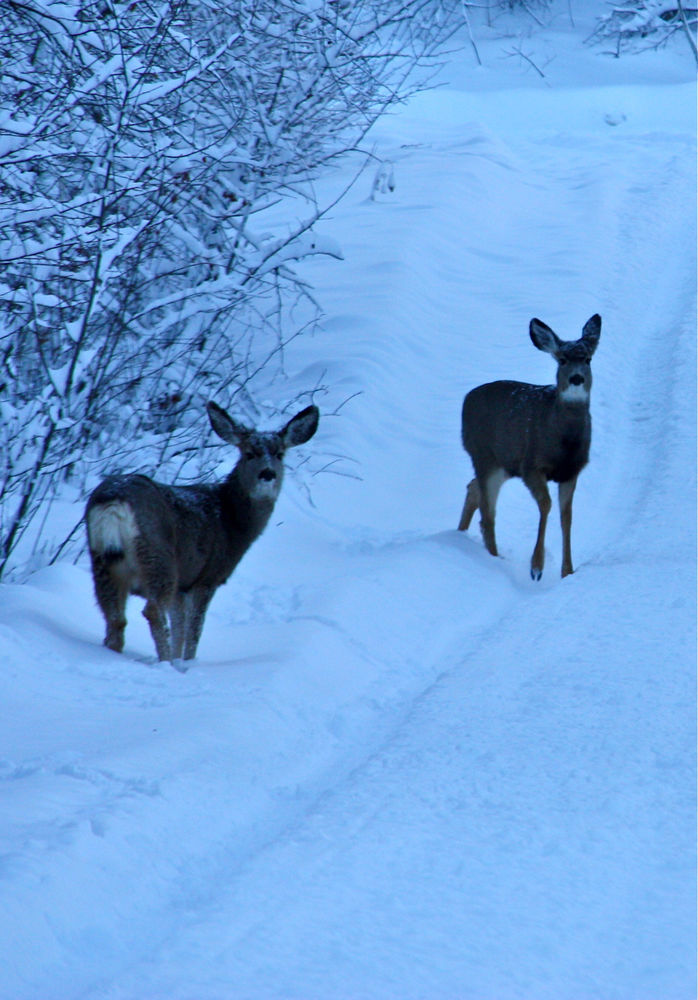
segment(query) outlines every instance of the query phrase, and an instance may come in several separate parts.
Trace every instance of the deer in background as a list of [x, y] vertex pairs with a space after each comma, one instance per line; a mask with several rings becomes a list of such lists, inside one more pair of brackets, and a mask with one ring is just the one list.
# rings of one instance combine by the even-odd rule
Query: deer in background
[[130, 593], [146, 599], [143, 613], [148, 622], [159, 661], [169, 661], [182, 672], [195, 656], [207, 608], [214, 593], [229, 577], [247, 550], [265, 529], [281, 489], [285, 450], [307, 442], [318, 428], [319, 410], [311, 405], [296, 415], [278, 432], [260, 432], [236, 422], [215, 402], [207, 403], [207, 412], [215, 434], [241, 451], [237, 464], [222, 483], [174, 486], [162, 484], [140, 473], [106, 478], [94, 491], [87, 502], [85, 515], [96, 598], [107, 623], [104, 645], [117, 652], [123, 651], [126, 601]]
[[482, 534], [487, 551], [496, 556], [495, 511], [499, 489], [508, 478], [520, 477], [536, 500], [540, 515], [538, 533], [530, 567], [532, 579], [539, 580], [543, 572], [546, 523], [551, 507], [547, 481], [557, 481], [563, 541], [562, 577], [573, 573], [570, 541], [573, 497], [579, 473], [588, 462], [591, 436], [590, 395], [592, 380], [590, 362], [600, 338], [601, 318], [597, 313], [584, 326], [581, 338], [575, 341], [562, 341], [546, 324], [535, 318], [530, 321], [529, 333], [534, 345], [554, 357], [558, 364], [556, 385], [542, 386], [514, 381], [498, 381], [478, 386], [465, 396], [462, 413], [462, 438], [464, 447], [472, 459], [476, 477], [469, 483], [458, 530], [467, 530], [476, 509], [480, 509]]

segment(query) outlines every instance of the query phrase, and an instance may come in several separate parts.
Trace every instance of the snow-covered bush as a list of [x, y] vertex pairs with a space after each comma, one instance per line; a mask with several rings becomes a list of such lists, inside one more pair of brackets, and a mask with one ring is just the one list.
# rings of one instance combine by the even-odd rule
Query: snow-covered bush
[[[451, 0], [124, 0], [8, 0], [3, 9], [0, 91], [0, 486], [0, 574], [40, 505], [46, 506], [71, 476], [80, 487], [90, 472], [116, 466], [200, 475], [207, 463], [200, 439], [202, 409], [189, 403], [218, 394], [228, 403], [282, 354], [284, 344], [315, 319], [313, 295], [293, 271], [293, 260], [315, 253], [340, 253], [329, 237], [313, 230], [326, 209], [314, 197], [313, 181], [333, 158], [354, 147], [379, 114], [419, 83], [411, 73], [454, 29]], [[290, 202], [283, 231], [267, 231], [264, 210]]]
[[600, 18], [592, 39], [612, 42], [616, 56], [624, 49], [655, 47], [663, 45], [678, 31], [685, 33], [695, 55], [696, 51], [695, 37], [698, 20], [698, 9], [686, 7], [681, 1], [672, 3], [671, 0], [630, 0], [624, 4], [611, 6], [609, 12]]

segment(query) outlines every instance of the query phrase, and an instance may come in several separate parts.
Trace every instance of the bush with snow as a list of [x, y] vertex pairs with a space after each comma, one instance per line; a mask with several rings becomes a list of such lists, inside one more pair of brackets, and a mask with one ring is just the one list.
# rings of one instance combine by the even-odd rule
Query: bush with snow
[[[3, 319], [0, 329], [0, 575], [40, 506], [49, 504], [69, 476], [80, 488], [89, 474], [122, 464], [163, 473], [200, 475], [207, 463], [199, 443], [201, 407], [189, 404], [217, 394], [255, 411], [249, 385], [281, 358], [285, 343], [314, 322], [318, 311], [310, 290], [293, 271], [292, 261], [313, 253], [340, 253], [328, 235], [313, 232], [327, 207], [317, 203], [312, 182], [335, 157], [356, 145], [377, 116], [420, 83], [406, 78], [454, 30], [447, 0], [340, 3], [334, 0], [120, 1], [31, 2], [4, 7], [0, 93], [0, 297]], [[283, 230], [265, 231], [264, 212], [287, 201]]]

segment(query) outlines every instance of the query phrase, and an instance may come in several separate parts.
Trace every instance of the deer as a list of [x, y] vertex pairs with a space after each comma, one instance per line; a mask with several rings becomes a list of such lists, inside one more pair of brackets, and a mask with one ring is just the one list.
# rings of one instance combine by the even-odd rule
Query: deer
[[226, 581], [252, 544], [264, 531], [281, 490], [285, 450], [306, 443], [318, 429], [319, 411], [313, 404], [297, 413], [277, 432], [261, 432], [236, 421], [218, 404], [210, 400], [206, 407], [211, 426], [219, 438], [241, 451], [236, 465], [222, 482], [168, 485], [138, 473], [111, 476], [102, 481], [90, 495], [84, 512], [96, 600], [106, 621], [105, 647], [123, 653], [127, 598], [132, 594], [145, 598], [144, 614], [159, 658], [184, 673], [196, 655], [206, 612], [215, 591]]
[[467, 531], [475, 511], [480, 510], [482, 535], [486, 549], [494, 556], [498, 555], [495, 533], [495, 510], [500, 487], [511, 477], [521, 478], [538, 505], [539, 517], [538, 533], [530, 564], [531, 578], [536, 581], [542, 579], [546, 525], [551, 506], [548, 481], [557, 482], [563, 543], [561, 577], [574, 573], [571, 552], [572, 502], [579, 474], [588, 463], [591, 438], [590, 394], [592, 379], [590, 363], [600, 337], [601, 317], [596, 313], [584, 325], [581, 338], [574, 341], [563, 341], [542, 321], [535, 318], [530, 321], [529, 334], [535, 347], [553, 356], [557, 362], [557, 384], [544, 386], [515, 381], [503, 380], [480, 385], [466, 394], [462, 410], [462, 442], [472, 461], [475, 477], [469, 482], [458, 528]]

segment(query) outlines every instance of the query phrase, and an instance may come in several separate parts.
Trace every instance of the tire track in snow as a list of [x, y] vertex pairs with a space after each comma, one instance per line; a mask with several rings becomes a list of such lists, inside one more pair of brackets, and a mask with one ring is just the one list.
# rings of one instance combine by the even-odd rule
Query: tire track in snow
[[[617, 622], [611, 619], [591, 637], [578, 608], [603, 623], [609, 572], [621, 577], [618, 593], [632, 580], [632, 567], [591, 570], [569, 587], [522, 599], [510, 615], [493, 626], [465, 662], [455, 648], [443, 661], [444, 672], [414, 703], [397, 731], [345, 778], [321, 794], [297, 822], [243, 862], [210, 905], [185, 922], [176, 938], [121, 986], [105, 994], [111, 1000], [132, 999], [136, 987], [173, 1000], [235, 996], [239, 1000], [281, 996], [288, 1000], [330, 996], [335, 1000], [490, 998], [560, 1000], [574, 983], [575, 996], [680, 998], [691, 979], [691, 954], [680, 928], [691, 921], [691, 872], [678, 861], [690, 857], [691, 806], [686, 801], [686, 749], [674, 724], [690, 686], [690, 677], [669, 687], [656, 676], [656, 650], [629, 616], [626, 671], [609, 675], [604, 661], [617, 640]], [[649, 718], [640, 692], [650, 684], [655, 711]], [[561, 657], [559, 632], [548, 627], [554, 615], [568, 645]]]
[[[321, 569], [306, 570], [304, 595], [286, 617], [283, 637], [255, 635], [270, 653], [263, 677], [244, 682], [206, 664], [196, 678], [178, 679], [179, 707], [167, 682], [146, 685], [167, 711], [163, 743], [179, 747], [170, 757], [151, 741], [144, 761], [135, 753], [117, 773], [145, 782], [164, 757], [178, 769], [162, 777], [159, 796], [125, 796], [109, 785], [114, 808], [97, 839], [86, 822], [67, 827], [48, 877], [38, 848], [29, 854], [29, 880], [18, 891], [19, 939], [42, 943], [44, 979], [12, 992], [11, 1000], [91, 995], [113, 999], [223, 1000], [273, 996], [283, 976], [285, 996], [392, 997], [427, 996], [437, 957], [456, 989], [466, 959], [486, 984], [503, 946], [481, 928], [496, 925], [522, 971], [515, 987], [539, 986], [553, 927], [580, 930], [564, 900], [577, 892], [598, 911], [607, 885], [624, 887], [607, 909], [610, 944], [619, 952], [630, 933], [627, 913], [643, 907], [620, 867], [620, 845], [633, 860], [662, 837], [650, 820], [642, 780], [659, 798], [658, 824], [680, 819], [684, 747], [667, 732], [681, 711], [684, 688], [674, 673], [669, 691], [656, 670], [663, 646], [655, 627], [679, 630], [688, 620], [678, 601], [689, 571], [638, 581], [638, 549], [651, 541], [670, 493], [648, 490], [663, 454], [674, 472], [684, 465], [664, 447], [689, 384], [680, 365], [674, 390], [656, 362], [667, 354], [654, 336], [680, 273], [653, 256], [652, 237], [685, 227], [661, 175], [671, 162], [638, 140], [634, 169], [594, 182], [599, 161], [613, 165], [616, 138], [588, 147], [561, 170], [559, 150], [539, 151], [523, 140], [514, 152], [494, 140], [491, 158], [450, 160], [448, 145], [404, 157], [397, 205], [346, 208], [360, 223], [352, 273], [337, 294], [343, 308], [367, 308], [345, 344], [341, 324], [335, 331], [344, 368], [364, 376], [367, 404], [354, 418], [353, 433], [368, 451], [363, 486], [347, 488], [343, 506], [332, 485], [319, 490], [318, 509], [363, 552], [336, 552]], [[458, 410], [465, 389], [492, 376], [549, 380], [549, 367], [529, 345], [524, 324], [542, 301], [570, 324], [595, 310], [600, 288], [605, 289], [603, 350], [596, 359], [595, 452], [576, 497], [575, 549], [584, 559], [578, 576], [560, 585], [553, 541], [543, 587], [533, 590], [525, 579], [535, 520], [529, 498], [502, 502], [501, 531], [506, 560], [490, 560], [476, 535], [421, 538], [455, 523], [469, 471], [458, 440]], [[67, 900], [62, 922], [36, 913], [31, 890], [46, 878]], [[652, 388], [668, 408], [645, 425], [629, 422], [633, 397]], [[659, 276], [655, 318], [647, 318], [641, 292], [655, 259]], [[628, 669], [608, 679], [603, 667], [627, 636]], [[654, 866], [647, 898], [670, 922]], [[88, 915], [73, 890], [80, 873], [91, 872]], [[583, 927], [584, 952], [610, 959], [591, 927]], [[627, 825], [628, 796], [642, 817], [637, 843]], [[112, 914], [114, 871], [131, 890]], [[663, 710], [641, 729], [647, 689]], [[385, 232], [390, 231], [390, 267], [381, 266]], [[610, 876], [605, 887], [594, 881], [594, 860]], [[126, 702], [137, 686], [118, 671]], [[627, 546], [622, 559], [607, 565], [621, 537]], [[545, 212], [552, 189], [560, 219]], [[638, 532], [617, 527], [623, 510]], [[637, 943], [650, 951], [647, 920]], [[530, 948], [516, 932], [531, 924]], [[618, 773], [594, 776], [604, 761]], [[646, 197], [657, 186], [662, 193], [653, 206]], [[285, 654], [283, 643], [299, 646], [298, 656]], [[571, 238], [585, 224], [586, 241]]]
[[[687, 359], [691, 324], [677, 325], [690, 300], [690, 260], [683, 220], [660, 181], [667, 164], [660, 151], [648, 173], [644, 145], [639, 141], [637, 159], [624, 175], [590, 185], [599, 149], [580, 155], [580, 168], [552, 179], [565, 190], [569, 217], [531, 230], [536, 204], [521, 210], [515, 231], [549, 245], [535, 293], [541, 295], [550, 277], [585, 277], [585, 296], [604, 289], [606, 326], [592, 407], [599, 410], [592, 466], [585, 471], [577, 500], [576, 548], [585, 553], [580, 573], [563, 584], [554, 581], [557, 558], [548, 554], [546, 585], [532, 591], [517, 566], [534, 534], [517, 509], [503, 518], [502, 537], [520, 535], [522, 549], [498, 564], [478, 552], [479, 539], [457, 539], [472, 585], [457, 579], [451, 638], [434, 647], [419, 690], [408, 695], [401, 711], [380, 702], [393, 723], [380, 733], [337, 725], [352, 737], [343, 760], [263, 842], [247, 853], [218, 860], [219, 892], [181, 921], [176, 934], [136, 974], [99, 996], [127, 1000], [138, 983], [173, 1000], [269, 997], [431, 997], [434, 978], [447, 985], [443, 995], [498, 996], [560, 1000], [572, 981], [583, 995], [681, 997], [688, 965], [678, 926], [685, 919], [687, 873], [675, 860], [685, 856], [687, 749], [674, 722], [692, 696], [681, 670], [659, 674], [665, 629], [680, 630], [688, 618], [680, 596], [694, 574], [689, 560], [677, 562], [667, 577], [641, 577], [644, 553], [672, 496], [670, 484], [657, 483], [658, 464], [675, 471], [686, 465], [690, 444], [683, 398], [694, 390]], [[392, 664], [380, 682], [393, 685], [404, 651], [393, 647], [373, 607], [363, 635], [354, 634], [370, 581], [407, 611], [415, 599], [407, 579], [420, 571], [413, 544], [396, 544], [395, 569], [381, 546], [340, 594], [321, 619], [363, 658]], [[592, 240], [574, 257], [554, 247], [565, 227], [588, 216], [590, 203], [605, 211], [596, 234], [612, 240], [602, 255]], [[466, 618], [479, 589], [494, 588], [497, 576], [515, 585], [476, 628]], [[430, 316], [414, 293], [396, 311], [413, 334]], [[659, 316], [670, 313], [678, 335], [671, 360], [658, 330]], [[642, 291], [651, 270], [662, 273], [649, 312]], [[683, 250], [667, 269], [661, 251], [674, 233]], [[446, 406], [420, 430], [419, 445], [427, 447]], [[657, 404], [640, 424], [633, 401], [641, 397]], [[628, 258], [637, 259], [631, 278], [616, 295]], [[619, 640], [625, 643], [627, 668], [615, 672]], [[392, 436], [406, 419], [386, 416], [384, 426]], [[664, 190], [656, 206], [647, 208], [647, 191]], [[672, 528], [666, 524], [659, 544], [668, 544]], [[452, 253], [426, 251], [427, 262]], [[615, 512], [594, 527], [599, 510]], [[613, 986], [621, 979], [630, 985], [624, 994]], [[393, 394], [402, 375], [392, 370]], [[574, 312], [568, 300], [556, 310]], [[686, 441], [676, 449], [677, 428]]]

